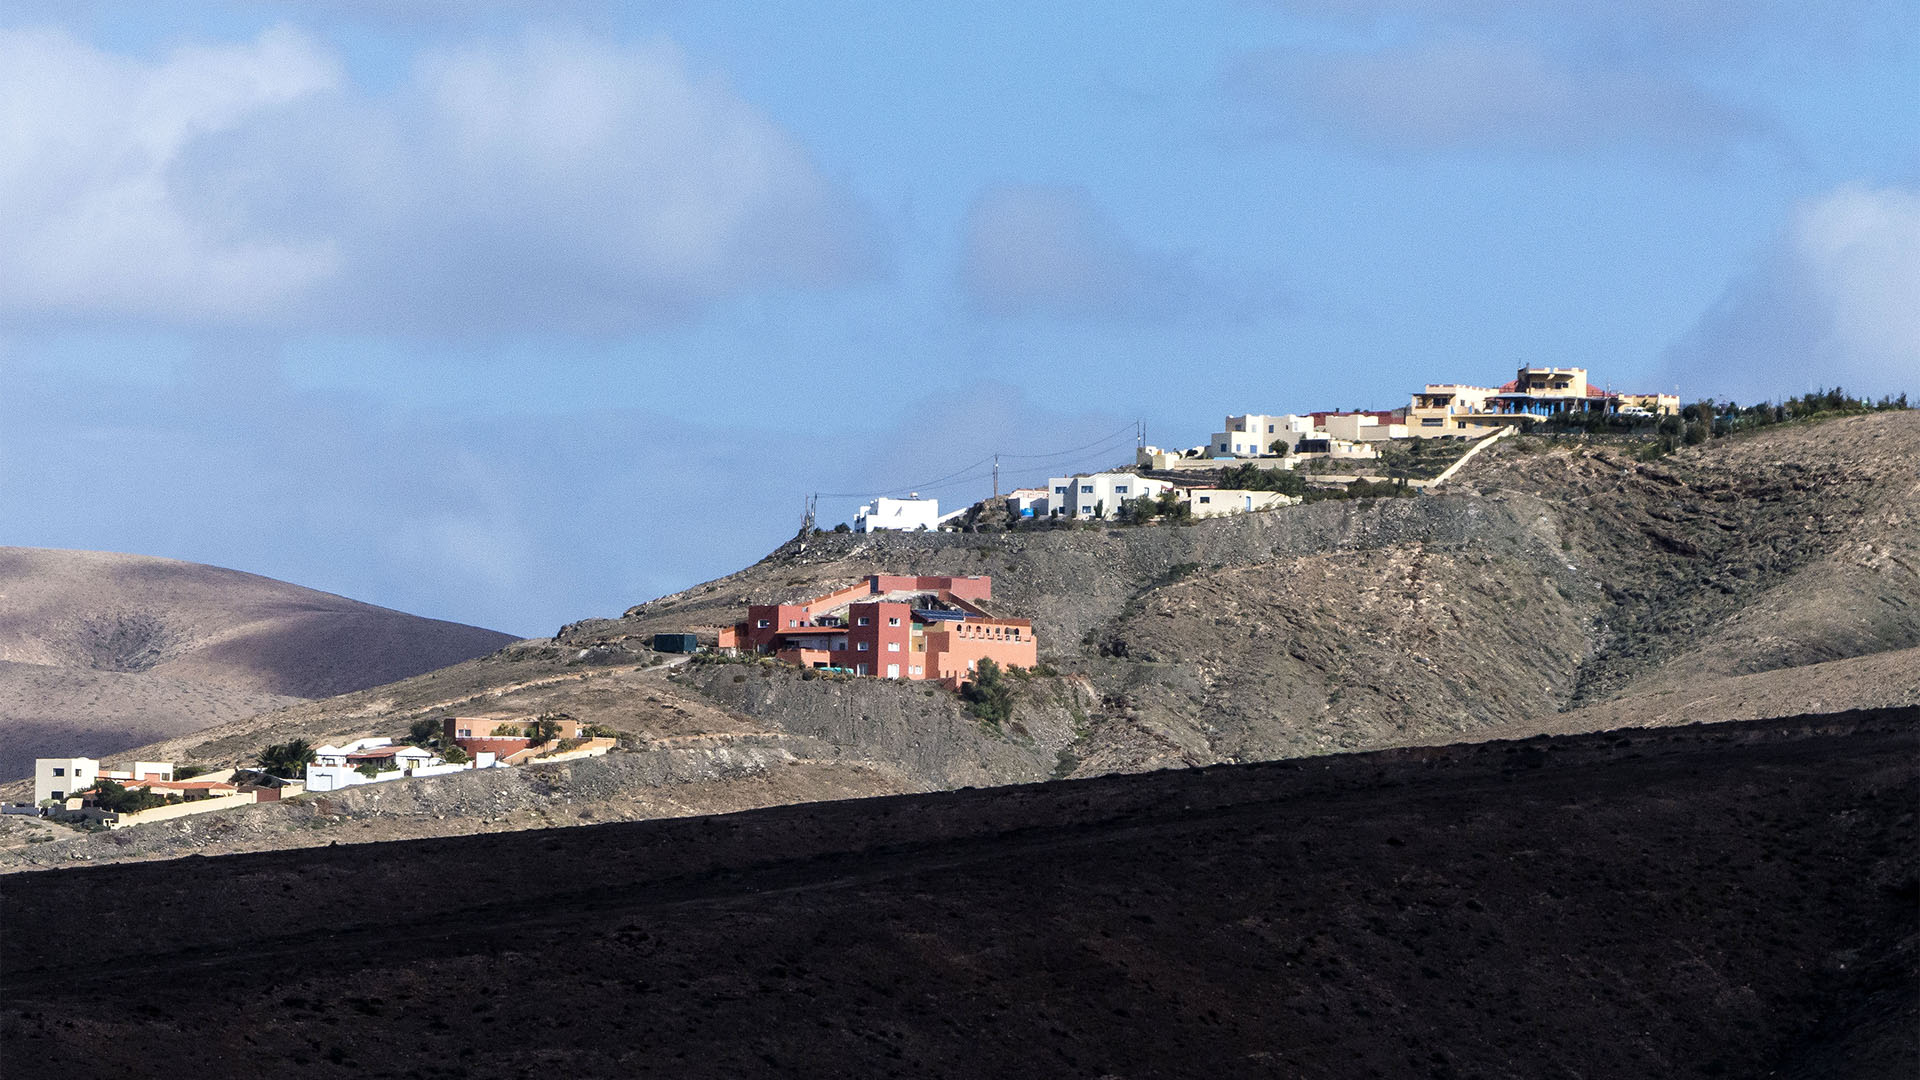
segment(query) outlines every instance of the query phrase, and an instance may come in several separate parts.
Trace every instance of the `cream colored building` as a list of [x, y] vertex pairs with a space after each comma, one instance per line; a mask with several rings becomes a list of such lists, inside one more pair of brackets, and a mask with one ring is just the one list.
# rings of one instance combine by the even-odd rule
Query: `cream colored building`
[[1208, 456], [1214, 458], [1238, 458], [1274, 455], [1272, 445], [1277, 442], [1284, 444], [1283, 454], [1287, 452], [1304, 437], [1310, 437], [1313, 430], [1312, 417], [1289, 414], [1285, 415], [1248, 414], [1227, 417], [1224, 424], [1225, 430], [1213, 434], [1208, 447]]
[[1188, 506], [1194, 518], [1208, 518], [1255, 512], [1299, 503], [1303, 501], [1300, 497], [1277, 492], [1240, 489], [1190, 488], [1181, 490], [1179, 498]]
[[1680, 409], [1680, 401], [1677, 394], [1667, 394], [1655, 393], [1649, 394], [1623, 393], [1617, 396], [1621, 409], [1635, 408], [1655, 416], [1676, 415]]
[[1397, 423], [1381, 423], [1378, 416], [1366, 413], [1328, 414], [1320, 428], [1328, 437], [1353, 442], [1374, 442], [1408, 437], [1409, 425]]
[[1505, 424], [1483, 422], [1480, 418], [1488, 412], [1488, 399], [1499, 391], [1493, 388], [1454, 384], [1427, 384], [1422, 391], [1412, 395], [1407, 414], [1407, 433], [1414, 438], [1479, 433]]

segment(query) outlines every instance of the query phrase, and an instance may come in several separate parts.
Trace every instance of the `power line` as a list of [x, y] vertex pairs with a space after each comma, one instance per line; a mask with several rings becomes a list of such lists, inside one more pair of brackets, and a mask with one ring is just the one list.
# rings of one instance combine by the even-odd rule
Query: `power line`
[[1035, 454], [997, 454], [987, 456], [944, 476], [916, 484], [903, 484], [885, 488], [839, 493], [816, 493], [818, 498], [868, 498], [879, 492], [928, 492], [943, 491], [993, 477], [997, 472], [997, 460], [1041, 462], [1078, 455], [1091, 456], [1087, 452], [1097, 450], [1101, 454], [1133, 437], [1137, 429], [1131, 424], [1093, 442], [1064, 450]]

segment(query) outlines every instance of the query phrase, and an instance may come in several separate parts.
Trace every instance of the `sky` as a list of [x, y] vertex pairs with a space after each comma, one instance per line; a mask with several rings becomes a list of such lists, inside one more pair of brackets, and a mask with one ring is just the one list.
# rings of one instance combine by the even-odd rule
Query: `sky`
[[825, 0], [799, 5], [438, 0], [125, 3], [96, 0], [0, 0], [0, 544], [125, 551], [230, 566], [404, 610], [534, 637], [741, 568], [795, 534], [809, 493], [830, 525], [871, 497], [918, 491], [954, 508], [989, 494], [998, 453], [1002, 489], [1130, 460], [1137, 423], [1155, 446], [1197, 445], [1229, 414], [1396, 407], [1428, 381], [1498, 385], [1522, 364], [1583, 365], [1602, 386], [1751, 402], [1836, 385], [1864, 394], [1920, 393], [1920, 10], [1905, 0], [1624, 0], [1607, 6], [1563, 0], [1235, 0], [1153, 3], [911, 5]]

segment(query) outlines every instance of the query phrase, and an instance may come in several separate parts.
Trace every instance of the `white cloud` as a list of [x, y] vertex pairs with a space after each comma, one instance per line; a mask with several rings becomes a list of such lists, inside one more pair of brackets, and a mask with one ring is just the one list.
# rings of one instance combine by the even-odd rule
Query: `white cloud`
[[1248, 288], [1213, 279], [1183, 254], [1153, 249], [1134, 242], [1083, 188], [1006, 184], [984, 191], [973, 203], [963, 223], [960, 280], [967, 299], [976, 310], [993, 316], [1132, 321], [1182, 317], [1205, 307], [1231, 318], [1282, 306], [1279, 296], [1257, 297]]
[[337, 271], [336, 254], [325, 242], [284, 242], [271, 237], [233, 235], [215, 218], [186, 214], [170, 187], [170, 171], [196, 140], [338, 85], [339, 69], [311, 40], [291, 31], [274, 29], [248, 45], [177, 49], [158, 63], [141, 63], [99, 52], [60, 31], [0, 31], [0, 312], [248, 321], [279, 309]]
[[0, 204], [15, 208], [0, 261], [6, 313], [16, 318], [103, 316], [191, 323], [467, 332], [557, 329], [599, 333], [682, 317], [717, 299], [758, 288], [835, 286], [871, 269], [876, 250], [871, 226], [853, 199], [824, 177], [799, 143], [718, 79], [697, 75], [670, 42], [621, 47], [580, 37], [536, 35], [427, 53], [395, 92], [371, 97], [346, 84], [331, 52], [284, 28], [248, 44], [182, 48], [151, 64], [102, 52], [57, 31], [0, 33], [0, 128], [13, 167], [0, 166]]
[[1920, 393], [1920, 191], [1848, 185], [1804, 202], [1795, 211], [1782, 237], [1752, 271], [1733, 284], [1665, 359], [1672, 378], [1706, 393], [1743, 400], [1787, 396], [1818, 387], [1839, 385], [1858, 394]]

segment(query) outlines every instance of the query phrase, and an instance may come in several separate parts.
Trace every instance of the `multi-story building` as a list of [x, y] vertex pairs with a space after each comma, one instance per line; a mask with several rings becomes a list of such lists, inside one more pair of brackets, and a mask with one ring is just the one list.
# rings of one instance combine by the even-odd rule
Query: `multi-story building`
[[1037, 644], [1030, 621], [997, 617], [981, 605], [991, 599], [991, 579], [983, 576], [967, 577], [874, 575], [863, 583], [802, 602], [750, 605], [747, 619], [720, 634], [720, 646], [748, 649], [800, 666], [901, 680], [938, 680], [955, 687], [967, 681], [981, 659], [991, 658], [1004, 667], [1033, 667], [1037, 662]]
[[1051, 478], [1048, 483], [1045, 509], [1046, 515], [1087, 519], [1116, 516], [1124, 502], [1143, 497], [1153, 498], [1176, 486], [1170, 482], [1126, 472], [1104, 472], [1075, 476]]
[[1431, 383], [1413, 397], [1408, 412], [1409, 433], [1417, 436], [1479, 434], [1510, 426], [1528, 426], [1537, 421], [1617, 414], [1657, 416], [1679, 411], [1678, 395], [1621, 393], [1592, 386], [1586, 368], [1532, 366], [1517, 369], [1516, 378], [1496, 389]]
[[59, 802], [78, 792], [92, 788], [99, 774], [99, 762], [95, 759], [79, 758], [43, 759], [36, 759], [34, 801], [36, 806], [52, 801]]
[[1484, 424], [1477, 419], [1488, 412], [1487, 400], [1499, 391], [1493, 388], [1456, 384], [1427, 384], [1422, 391], [1412, 395], [1406, 418], [1409, 436], [1418, 437], [1470, 434], [1484, 427], [1501, 426]]
[[[1286, 453], [1303, 438], [1310, 437], [1314, 426], [1312, 418], [1293, 414], [1281, 415], [1249, 414], [1241, 416], [1227, 416], [1224, 423], [1225, 430], [1212, 434], [1208, 448], [1209, 456], [1215, 458], [1244, 458]], [[1279, 452], [1272, 449], [1275, 443], [1284, 444]]]

